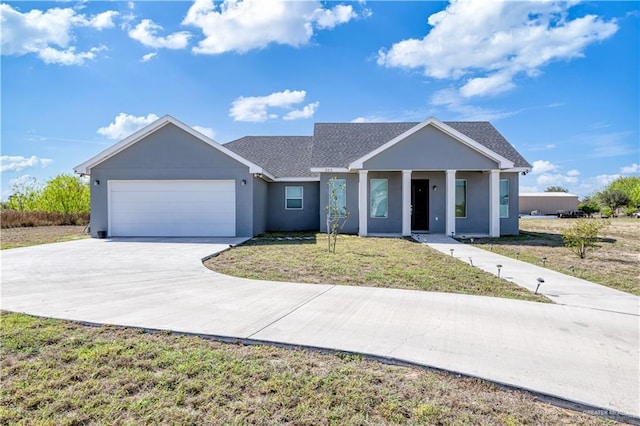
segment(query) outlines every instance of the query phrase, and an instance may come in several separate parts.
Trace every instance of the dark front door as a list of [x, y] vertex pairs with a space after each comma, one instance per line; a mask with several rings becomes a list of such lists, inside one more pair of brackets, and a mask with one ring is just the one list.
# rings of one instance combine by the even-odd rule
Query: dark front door
[[429, 180], [412, 180], [412, 201], [411, 199], [412, 206], [411, 229], [418, 231], [429, 231]]

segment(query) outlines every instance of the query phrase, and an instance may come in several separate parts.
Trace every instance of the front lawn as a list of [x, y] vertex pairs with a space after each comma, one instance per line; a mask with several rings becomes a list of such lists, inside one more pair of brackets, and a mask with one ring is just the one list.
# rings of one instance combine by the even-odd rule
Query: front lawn
[[265, 280], [381, 287], [457, 293], [549, 302], [544, 296], [536, 295], [514, 284], [435, 251], [427, 246], [407, 239], [393, 238], [363, 238], [345, 235], [339, 236], [336, 254], [327, 254], [327, 234], [268, 234], [253, 239], [205, 262], [208, 268], [226, 275]]
[[1, 313], [0, 344], [0, 424], [51, 425], [110, 424], [163, 424], [186, 425], [248, 424], [271, 425], [288, 423], [297, 425], [354, 424], [362, 425], [399, 424], [577, 424], [594, 425], [612, 423], [603, 419], [545, 404], [527, 393], [503, 389], [481, 380], [464, 378], [413, 368], [391, 366], [365, 360], [360, 357], [323, 354], [299, 349], [289, 350], [264, 346], [245, 346], [213, 342], [202, 338], [161, 333], [148, 334], [141, 330], [107, 326], [89, 327], [66, 321], [36, 318], [19, 314]]
[[520, 219], [520, 235], [515, 237], [505, 237], [498, 239], [475, 239], [474, 243], [485, 249], [494, 251], [500, 254], [542, 266], [542, 258], [546, 256], [545, 266], [563, 273], [572, 274], [587, 280], [640, 296], [640, 219], [616, 218], [610, 220], [610, 226], [603, 231], [597, 250], [589, 251], [585, 259], [581, 259], [564, 246], [562, 236], [563, 230], [574, 225], [577, 219]]

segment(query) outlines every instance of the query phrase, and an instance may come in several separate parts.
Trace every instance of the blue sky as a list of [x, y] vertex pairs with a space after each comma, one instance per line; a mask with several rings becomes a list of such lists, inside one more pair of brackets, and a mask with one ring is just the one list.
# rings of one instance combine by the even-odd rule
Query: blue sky
[[6, 199], [13, 183], [35, 176], [41, 183], [60, 173], [72, 173], [72, 168], [158, 117], [169, 114], [223, 143], [245, 135], [311, 135], [314, 122], [385, 121], [421, 121], [432, 115], [442, 120], [489, 120], [533, 165], [533, 171], [521, 179], [521, 191], [541, 191], [551, 185], [560, 185], [584, 197], [619, 176], [639, 174], [639, 99], [640, 5], [636, 2], [531, 2], [460, 0], [445, 2], [339, 2], [259, 0], [198, 1], [194, 2], [141, 1], [137, 2], [3, 2], [0, 7], [2, 39], [1, 77], [2, 199]]

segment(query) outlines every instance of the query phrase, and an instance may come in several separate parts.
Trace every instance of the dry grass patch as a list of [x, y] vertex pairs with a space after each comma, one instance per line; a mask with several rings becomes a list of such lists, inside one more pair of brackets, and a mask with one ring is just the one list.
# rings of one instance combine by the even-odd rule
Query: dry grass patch
[[585, 259], [581, 259], [563, 245], [562, 234], [563, 230], [574, 225], [577, 219], [520, 219], [521, 235], [516, 237], [505, 237], [493, 240], [485, 239], [474, 239], [474, 243], [488, 248], [489, 243], [493, 245], [493, 250], [501, 254], [542, 266], [542, 257], [546, 257], [546, 267], [568, 274], [572, 273], [581, 278], [640, 296], [640, 220], [628, 218], [616, 218], [611, 220], [610, 226], [604, 230], [597, 249], [590, 250]]
[[415, 368], [395, 367], [364, 360], [356, 356], [340, 356], [262, 346], [244, 346], [218, 343], [199, 338], [161, 333], [149, 334], [139, 330], [105, 326], [96, 328], [58, 320], [41, 319], [19, 314], [2, 313], [0, 335], [1, 368], [0, 424], [89, 424], [260, 424], [265, 425], [289, 423], [300, 425], [341, 424], [373, 425], [390, 424], [574, 424], [596, 425], [612, 422], [545, 404], [526, 393], [505, 390], [480, 380], [460, 378]]
[[0, 230], [0, 249], [6, 249], [58, 242], [89, 237], [83, 233], [85, 226], [41, 226], [39, 227], [9, 228]]
[[393, 238], [363, 238], [355, 236], [340, 235], [336, 254], [327, 253], [327, 234], [270, 234], [251, 240], [207, 261], [205, 265], [211, 269], [224, 274], [254, 279], [394, 288], [470, 294], [549, 302], [544, 296], [536, 295], [521, 287], [452, 258], [441, 254], [425, 245], [407, 239]]

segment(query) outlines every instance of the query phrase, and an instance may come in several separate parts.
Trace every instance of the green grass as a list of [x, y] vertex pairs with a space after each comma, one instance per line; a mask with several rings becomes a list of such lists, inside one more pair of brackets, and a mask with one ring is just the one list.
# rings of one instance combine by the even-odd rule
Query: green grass
[[543, 265], [542, 257], [546, 257], [545, 266], [563, 273], [572, 274], [580, 278], [640, 296], [640, 220], [628, 218], [611, 219], [611, 224], [602, 234], [597, 248], [588, 252], [586, 259], [581, 259], [563, 244], [562, 230], [575, 224], [576, 219], [520, 219], [521, 235], [496, 239], [474, 239], [474, 244], [503, 255], [541, 266]]
[[326, 234], [268, 234], [231, 249], [207, 261], [205, 265], [211, 269], [228, 275], [265, 280], [397, 288], [479, 295], [548, 302], [544, 296], [534, 294], [523, 288], [440, 253], [426, 246], [407, 239], [393, 238], [363, 238], [345, 235], [339, 236], [336, 255], [327, 253]]
[[339, 356], [301, 350], [289, 350], [263, 346], [246, 346], [218, 343], [195, 337], [160, 333], [149, 334], [140, 330], [106, 326], [90, 327], [60, 320], [44, 319], [4, 312], [0, 314], [0, 354], [2, 361], [0, 369], [0, 424], [47, 425], [111, 424], [293, 424], [303, 425], [342, 424], [604, 424], [605, 420], [542, 403], [529, 394], [504, 390], [482, 381], [426, 371], [421, 369], [391, 366], [365, 360], [358, 356]]

